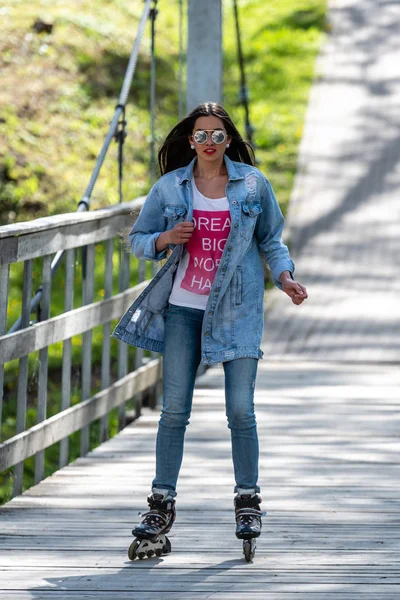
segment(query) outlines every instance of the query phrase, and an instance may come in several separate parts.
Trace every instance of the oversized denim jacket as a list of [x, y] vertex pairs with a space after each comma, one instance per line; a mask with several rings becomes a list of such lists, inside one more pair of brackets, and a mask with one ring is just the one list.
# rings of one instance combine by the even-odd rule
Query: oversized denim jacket
[[[203, 363], [210, 364], [246, 357], [261, 358], [263, 354], [260, 348], [263, 328], [264, 275], [262, 257], [264, 255], [276, 286], [282, 288], [279, 277], [284, 270], [294, 273], [294, 265], [281, 238], [284, 220], [270, 183], [256, 167], [233, 161], [224, 156], [228, 179], [226, 190], [231, 216], [231, 229], [211, 289], [203, 320], [201, 342]], [[167, 249], [157, 254], [156, 241], [160, 233], [173, 228], [181, 220], [192, 220], [193, 208], [191, 179], [196, 158], [187, 166], [170, 172], [161, 177], [152, 188], [129, 235], [133, 254], [138, 258], [154, 261], [159, 261], [167, 257]], [[165, 263], [127, 311], [113, 332], [113, 336], [131, 345], [163, 353], [164, 322], [175, 273], [180, 260], [186, 250], [184, 244], [170, 246], [172, 252]]]

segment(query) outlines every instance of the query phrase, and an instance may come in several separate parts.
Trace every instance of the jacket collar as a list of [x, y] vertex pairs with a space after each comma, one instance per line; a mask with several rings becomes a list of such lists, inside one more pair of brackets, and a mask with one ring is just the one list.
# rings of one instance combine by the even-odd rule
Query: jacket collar
[[[239, 171], [232, 160], [228, 158], [225, 153], [224, 159], [228, 174], [228, 181], [239, 180], [244, 179], [244, 177]], [[186, 166], [180, 175], [177, 175], [177, 181], [180, 185], [185, 181], [190, 181], [192, 177], [193, 173], [194, 166], [197, 160], [197, 157], [194, 157], [190, 163]]]

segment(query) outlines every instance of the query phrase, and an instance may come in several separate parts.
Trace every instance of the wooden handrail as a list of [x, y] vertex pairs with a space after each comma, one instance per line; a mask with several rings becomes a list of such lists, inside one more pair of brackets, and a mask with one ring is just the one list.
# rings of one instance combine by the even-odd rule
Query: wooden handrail
[[[126, 203], [90, 212], [77, 212], [38, 219], [31, 222], [0, 227], [0, 433], [1, 427], [3, 388], [5, 365], [15, 359], [19, 360], [18, 386], [15, 397], [17, 429], [16, 435], [0, 444], [0, 472], [14, 465], [14, 496], [22, 492], [23, 461], [34, 454], [37, 465], [36, 482], [44, 476], [42, 451], [61, 439], [60, 465], [66, 464], [68, 436], [75, 431], [81, 430], [81, 455], [89, 449], [88, 425], [98, 419], [102, 419], [100, 442], [107, 437], [107, 414], [116, 407], [119, 412], [119, 428], [125, 425], [125, 402], [133, 397], [137, 399], [135, 414], [140, 415], [141, 393], [150, 389], [155, 396], [155, 386], [161, 379], [160, 359], [156, 358], [143, 366], [144, 352], [137, 348], [135, 356], [135, 370], [128, 373], [128, 347], [119, 341], [117, 381], [111, 382], [116, 376], [110, 377], [110, 345], [111, 321], [119, 318], [146, 286], [144, 262], [136, 261], [139, 283], [130, 287], [130, 262], [132, 257], [121, 244], [121, 251], [116, 250], [113, 240], [129, 230], [145, 199], [144, 197]], [[48, 283], [51, 256], [64, 252], [66, 286], [64, 313], [30, 325], [33, 259], [42, 259]], [[63, 394], [61, 412], [46, 419], [48, 350], [51, 345], [63, 341], [62, 380], [60, 384]], [[6, 328], [10, 272], [16, 262], [24, 262], [24, 286], [21, 290], [22, 308], [21, 329], [7, 334]], [[40, 352], [38, 399], [38, 424], [27, 430], [25, 425], [28, 391], [29, 353]], [[91, 357], [91, 331], [99, 325], [103, 325], [102, 390], [92, 397], [91, 392], [92, 364]], [[70, 407], [71, 383], [71, 338], [83, 334], [81, 381], [81, 402]], [[74, 248], [88, 248], [83, 257], [86, 276], [83, 283], [83, 306], [73, 308], [72, 299], [76, 254]], [[97, 255], [101, 257], [101, 268], [104, 274], [104, 299], [93, 303], [94, 277]], [[112, 293], [112, 269], [119, 256], [118, 279], [118, 293]], [[42, 288], [47, 308], [50, 302], [50, 283]], [[106, 243], [106, 254], [94, 252], [97, 243]], [[46, 317], [51, 313], [48, 308], [44, 312]]]

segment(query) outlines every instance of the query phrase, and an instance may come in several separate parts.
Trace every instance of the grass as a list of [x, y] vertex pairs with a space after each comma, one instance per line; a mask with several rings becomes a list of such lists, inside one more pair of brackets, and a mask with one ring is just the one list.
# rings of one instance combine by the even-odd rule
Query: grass
[[[114, 111], [143, 6], [142, 1], [97, 0], [95, 11], [90, 0], [6, 0], [1, 9], [0, 65], [2, 76], [0, 92], [0, 225], [74, 210], [83, 194]], [[296, 170], [297, 155], [316, 57], [324, 32], [328, 30], [325, 0], [238, 0], [250, 102], [250, 110], [259, 167], [271, 181], [285, 213]], [[141, 49], [127, 110], [128, 136], [125, 145], [124, 199], [129, 200], [149, 191], [150, 133], [149, 106], [150, 56], [149, 28]], [[157, 99], [156, 136], [159, 144], [178, 119], [177, 79], [179, 70], [178, 1], [159, 0], [157, 23]], [[238, 98], [239, 80], [232, 1], [224, 0], [224, 105], [243, 132], [244, 112]], [[117, 146], [112, 144], [93, 194], [91, 209], [118, 203]], [[18, 363], [6, 364], [6, 390], [3, 411], [2, 440], [15, 433], [16, 378]], [[62, 347], [60, 343], [49, 349], [49, 415], [59, 411], [60, 395], [59, 388]], [[16, 264], [11, 269], [8, 323], [12, 323], [20, 315], [22, 265]], [[27, 424], [35, 424], [36, 414], [38, 355], [30, 355], [30, 387]], [[73, 340], [74, 385], [72, 402], [80, 401], [81, 336]], [[62, 269], [58, 272], [52, 288], [52, 316], [63, 311]], [[101, 355], [102, 332], [100, 327], [93, 335], [94, 392], [100, 384], [96, 374]], [[96, 248], [96, 299], [101, 299], [104, 273], [102, 269], [104, 248], [100, 243]], [[9, 497], [11, 473], [0, 475], [0, 503]], [[48, 475], [57, 465], [57, 447], [46, 450], [46, 471]], [[75, 307], [81, 303], [81, 262], [76, 261]], [[38, 34], [32, 27], [37, 18], [52, 24], [52, 32]], [[38, 287], [41, 277], [41, 261], [35, 261], [33, 290]], [[31, 485], [33, 461], [26, 461], [26, 486]], [[77, 455], [78, 436], [71, 436], [71, 459]], [[97, 432], [94, 426], [91, 433], [92, 446], [97, 443]], [[131, 366], [135, 357], [133, 348], [130, 352]], [[133, 268], [131, 283], [135, 282], [136, 272]], [[109, 422], [115, 431], [114, 415]], [[113, 360], [115, 364], [116, 349], [113, 345]], [[117, 273], [113, 283], [116, 290]]]

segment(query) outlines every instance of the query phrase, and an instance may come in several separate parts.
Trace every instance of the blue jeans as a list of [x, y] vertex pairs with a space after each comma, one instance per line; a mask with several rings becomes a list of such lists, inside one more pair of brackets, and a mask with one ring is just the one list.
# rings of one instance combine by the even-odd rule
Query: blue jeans
[[[204, 311], [170, 304], [166, 317], [165, 328], [163, 368], [163, 406], [159, 423], [156, 446], [156, 476], [152, 483], [152, 491], [176, 497], [176, 485], [183, 457], [184, 435], [190, 418], [196, 373], [201, 359], [201, 334]], [[225, 375], [225, 395], [228, 426], [231, 431], [232, 455], [236, 485], [233, 491], [239, 494], [257, 492], [261, 491], [257, 485], [259, 448], [254, 407], [254, 392], [258, 360], [253, 358], [241, 358], [223, 363]]]

